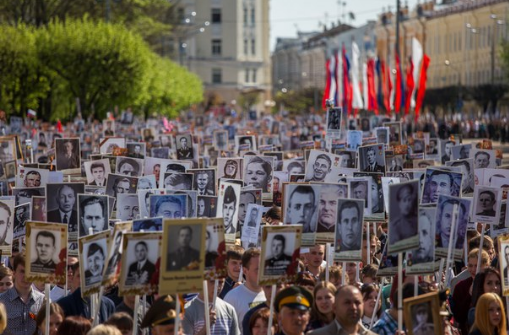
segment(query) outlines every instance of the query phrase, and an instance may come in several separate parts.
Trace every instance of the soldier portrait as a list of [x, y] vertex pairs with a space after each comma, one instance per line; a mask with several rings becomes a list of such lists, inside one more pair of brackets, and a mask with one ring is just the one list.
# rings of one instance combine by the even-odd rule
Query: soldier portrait
[[[264, 264], [264, 271], [265, 275], [280, 275], [286, 273], [287, 267], [292, 263], [293, 244], [290, 236], [287, 236], [290, 234], [277, 233], [275, 234], [269, 234], [267, 238], [265, 246], [266, 246], [267, 250], [265, 254], [266, 256]], [[270, 247], [270, 253], [268, 251]]]
[[180, 271], [197, 267], [200, 260], [200, 243], [201, 241], [202, 227], [197, 225], [187, 226], [189, 225], [172, 225], [168, 231], [168, 241], [172, 241], [170, 245], [175, 246], [168, 250], [166, 266], [166, 271]]

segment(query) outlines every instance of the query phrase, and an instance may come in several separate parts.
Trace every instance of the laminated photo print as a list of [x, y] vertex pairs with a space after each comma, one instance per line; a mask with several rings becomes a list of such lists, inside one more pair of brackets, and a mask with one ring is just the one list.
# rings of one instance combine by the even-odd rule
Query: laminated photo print
[[142, 189], [144, 190], [139, 190], [137, 191], [138, 199], [139, 206], [140, 216], [141, 219], [148, 218], [150, 215], [150, 196], [155, 194], [158, 195], [164, 194], [164, 190], [154, 189]]
[[326, 122], [327, 126], [326, 131], [326, 136], [330, 138], [339, 138], [341, 133], [342, 110], [342, 108], [340, 107], [334, 107], [332, 108], [328, 108], [326, 114]]
[[238, 231], [238, 219], [240, 203], [241, 185], [234, 183], [221, 181], [219, 188], [218, 198], [217, 217], [222, 217], [223, 219], [225, 230], [225, 238], [227, 243], [235, 240], [235, 237]]
[[460, 196], [461, 187], [462, 181], [463, 176], [461, 172], [455, 172], [447, 170], [442, 167], [426, 168], [426, 175], [422, 192], [421, 201], [421, 205], [436, 204], [440, 195], [443, 195], [456, 197]]
[[115, 165], [116, 169], [115, 174], [122, 175], [134, 177], [138, 177], [143, 175], [143, 169], [144, 163], [143, 159], [139, 158], [133, 158], [129, 157], [117, 156]]
[[507, 215], [507, 207], [508, 201], [507, 199], [502, 201], [500, 209], [500, 218], [498, 224], [492, 225], [490, 231], [490, 235], [493, 239], [494, 238], [500, 235], [509, 233], [509, 215]]
[[[192, 168], [193, 163], [190, 161], [182, 161], [168, 160], [164, 160], [164, 164], [160, 165], [159, 178], [159, 188], [165, 188], [165, 184], [173, 184], [177, 185], [177, 181], [182, 181], [183, 179], [187, 179], [186, 184], [178, 187], [188, 187], [187, 183], [188, 183], [190, 177], [180, 177], [176, 179], [167, 178], [173, 174], [184, 174], [187, 170]], [[191, 182], [191, 186], [188, 186], [190, 190], [192, 187], [192, 179]]]
[[84, 162], [84, 168], [87, 180], [88, 185], [101, 187], [106, 186], [106, 178], [111, 172], [110, 164], [109, 159], [103, 157], [103, 159], [88, 161]]
[[138, 191], [142, 190], [155, 189], [157, 188], [157, 182], [155, 176], [156, 175], [144, 175], [146, 176], [139, 177], [138, 181], [137, 190]]
[[440, 157], [440, 161], [442, 165], [446, 165], [444, 164], [452, 159], [452, 147], [456, 145], [456, 142], [452, 140], [448, 139], [444, 140], [439, 140]]
[[275, 157], [265, 156], [244, 156], [244, 181], [246, 186], [251, 186], [258, 189], [262, 189], [262, 200], [271, 201], [273, 197], [273, 191], [272, 187]]
[[472, 144], [464, 144], [460, 145], [456, 145], [452, 147], [452, 160], [455, 160], [466, 159], [470, 158], [470, 152], [472, 148]]
[[87, 236], [89, 235], [98, 233], [109, 229], [108, 225], [109, 215], [109, 197], [105, 195], [100, 195], [78, 194], [78, 207], [79, 237]]
[[242, 179], [243, 173], [244, 159], [240, 158], [225, 158], [219, 157], [217, 160], [217, 179], [223, 178], [230, 179]]
[[27, 248], [25, 274], [27, 280], [43, 282], [61, 285], [64, 285], [66, 281], [67, 243], [67, 226], [63, 224], [52, 224], [45, 222], [41, 222], [27, 221], [26, 242]]
[[116, 215], [116, 219], [122, 221], [130, 221], [139, 218], [139, 203], [137, 194], [118, 194], [117, 199]]
[[404, 321], [409, 335], [430, 334], [443, 335], [443, 317], [439, 314], [440, 308], [439, 296], [438, 292], [433, 292], [406, 299], [404, 301]]
[[500, 274], [502, 281], [502, 294], [505, 296], [509, 296], [509, 234], [506, 234], [498, 236], [499, 254], [500, 255], [499, 260], [500, 269], [499, 267]]
[[390, 128], [389, 129], [389, 146], [393, 147], [399, 145], [403, 143], [402, 134], [402, 127], [401, 122], [384, 122], [382, 126]]
[[473, 206], [474, 211], [473, 217], [473, 221], [492, 225], [499, 224], [500, 218], [500, 213], [502, 196], [503, 190], [499, 187], [476, 186], [474, 189]]
[[378, 127], [374, 128], [374, 134], [376, 138], [377, 142], [377, 143], [385, 145], [387, 147], [389, 144], [389, 133], [390, 129], [387, 127]]
[[419, 208], [418, 215], [419, 246], [413, 250], [408, 251], [406, 252], [407, 272], [414, 274], [423, 274], [435, 272], [436, 265], [435, 258], [435, 233], [436, 225], [435, 221], [436, 217], [436, 208], [430, 207], [426, 208]]
[[119, 285], [119, 295], [139, 295], [152, 294], [157, 292], [157, 278], [158, 274], [156, 265], [160, 259], [162, 239], [162, 232], [141, 233], [127, 232], [123, 234], [122, 253], [122, 258]]
[[330, 243], [334, 243], [334, 237], [337, 215], [337, 205], [338, 199], [345, 199], [348, 195], [348, 187], [347, 183], [329, 184], [318, 183], [317, 185], [320, 186], [320, 197], [318, 205], [318, 215], [316, 233], [315, 243], [319, 244]]
[[318, 150], [311, 150], [309, 156], [307, 160], [306, 173], [305, 181], [312, 182], [317, 182], [338, 183], [338, 176], [342, 174], [341, 159], [343, 158], [340, 156], [328, 153]]
[[362, 131], [358, 130], [348, 130], [347, 133], [347, 148], [350, 150], [357, 150], [362, 144], [362, 139], [363, 135]]
[[[7, 226], [7, 230], [11, 226], [13, 227], [12, 239], [16, 239], [25, 236], [26, 230], [26, 222], [30, 220], [31, 216], [31, 207], [32, 207], [31, 203], [24, 203], [26, 204], [19, 205], [14, 207], [13, 215], [12, 216], [13, 220], [13, 224]], [[6, 241], [8, 241], [8, 237], [5, 235], [6, 231], [2, 231], [4, 232], [0, 232], [0, 238], [4, 239], [3, 243], [0, 243], [0, 250], [2, 249], [1, 246], [3, 246]], [[0, 207], [4, 208], [1, 203], [4, 202], [8, 202], [7, 201], [0, 201]], [[6, 255], [7, 251], [2, 250], [2, 255]], [[5, 218], [9, 218], [9, 216], [5, 216]]]
[[222, 218], [214, 218], [207, 221], [205, 243], [205, 270], [204, 279], [214, 279], [225, 278], [227, 274], [226, 263], [226, 245], [224, 237], [224, 226]]
[[[469, 219], [471, 199], [461, 198], [443, 195], [440, 194], [436, 209], [436, 228], [435, 232], [436, 236], [436, 243], [435, 256], [447, 258], [448, 248], [452, 240], [453, 248], [453, 255], [454, 259], [461, 259], [463, 253], [464, 243], [466, 236], [467, 226]], [[456, 209], [457, 215], [454, 215]]]
[[248, 205], [253, 204], [261, 205], [262, 201], [262, 193], [261, 189], [247, 188], [242, 188], [240, 194], [240, 198], [238, 214], [238, 221], [237, 230], [241, 232], [243, 231], [244, 222], [246, 218]]
[[66, 138], [64, 139], [55, 139], [56, 163], [56, 170], [58, 171], [74, 169], [79, 169], [81, 165], [80, 138]]
[[176, 147], [177, 159], [180, 160], [192, 160], [194, 157], [193, 143], [193, 139], [191, 134], [184, 134], [180, 135], [176, 135]]
[[341, 261], [362, 261], [362, 248], [363, 238], [362, 234], [363, 228], [363, 216], [364, 201], [355, 199], [348, 198], [338, 200], [338, 204], [334, 248], [334, 260]]
[[12, 189], [12, 196], [14, 196], [15, 200], [15, 204], [16, 206], [21, 204], [30, 203], [31, 203], [31, 198], [34, 196], [45, 197], [46, 193], [45, 194], [46, 190], [45, 187], [22, 188], [18, 188], [14, 187]]
[[196, 207], [196, 212], [197, 212], [196, 216], [199, 218], [205, 217], [209, 218], [213, 218], [217, 217], [217, 211], [218, 197], [216, 196], [197, 196]]
[[46, 217], [46, 197], [35, 196], [31, 198], [31, 220], [34, 221], [47, 222]]
[[129, 142], [127, 143], [126, 144], [127, 152], [127, 156], [133, 158], [137, 159], [141, 159], [145, 158], [146, 154], [146, 143], [140, 142]]
[[166, 172], [162, 175], [164, 179], [162, 183], [160, 183], [160, 188], [164, 188], [164, 189], [172, 191], [183, 190], [192, 190], [194, 174], [193, 173], [171, 172]]
[[113, 174], [109, 174], [107, 178], [106, 187], [106, 194], [113, 197], [117, 200], [117, 195], [127, 193], [132, 194], [136, 193], [137, 189], [138, 179], [137, 177], [132, 177], [123, 175]]
[[256, 143], [256, 139], [255, 135], [235, 135], [235, 144], [234, 149], [236, 153], [240, 153], [241, 150], [250, 151], [255, 151], [257, 150]]
[[269, 285], [282, 284], [295, 281], [298, 270], [298, 258], [300, 257], [301, 235], [301, 226], [297, 225], [295, 226], [263, 226], [261, 237], [261, 263], [259, 269], [259, 281], [260, 285]]
[[379, 144], [364, 146], [358, 148], [359, 168], [360, 172], [374, 172], [385, 173], [385, 150], [383, 145]]
[[259, 238], [261, 226], [262, 217], [266, 211], [264, 207], [260, 205], [253, 203], [249, 203], [247, 207], [246, 214], [246, 223], [242, 226], [241, 241], [243, 245], [247, 246], [247, 248], [252, 247], [259, 247]]
[[163, 217], [157, 217], [153, 218], [147, 218], [134, 220], [132, 221], [133, 227], [133, 229], [132, 227], [133, 232], [143, 232], [162, 231], [162, 229]]
[[49, 170], [43, 169], [33, 168], [29, 168], [22, 166], [19, 167], [19, 172], [16, 177], [16, 187], [26, 188], [33, 187], [39, 187], [44, 186], [48, 183], [49, 179]]
[[191, 169], [187, 171], [194, 174], [194, 176], [193, 180], [194, 180], [192, 189], [197, 191], [199, 195], [205, 195], [212, 196], [216, 195], [216, 169]]
[[[17, 216], [15, 211], [14, 200], [8, 199], [0, 200], [0, 247], [1, 255], [12, 255], [13, 231], [13, 227]], [[23, 206], [24, 209], [26, 205], [30, 206], [30, 202], [26, 204], [16, 206], [16, 208]]]
[[218, 151], [223, 150], [228, 150], [228, 132], [225, 130], [217, 130], [213, 132], [213, 145]]
[[471, 149], [470, 152], [470, 158], [474, 159], [474, 169], [492, 168], [496, 168], [497, 164], [496, 159], [497, 159], [495, 150], [477, 149]]
[[184, 190], [176, 191], [166, 190], [166, 194], [186, 195], [186, 199], [187, 205], [186, 203], [187, 217], [189, 218], [193, 218], [197, 217], [197, 191], [189, 190]]
[[99, 293], [103, 278], [104, 273], [106, 269], [106, 258], [108, 254], [108, 242], [110, 238], [110, 230], [84, 237], [79, 239], [79, 247], [80, 263], [84, 266], [80, 266], [81, 286], [81, 294], [83, 298], [95, 293]]
[[390, 212], [388, 225], [389, 239], [388, 252], [392, 254], [412, 250], [419, 246], [418, 213], [418, 206], [419, 184], [419, 180], [413, 180], [408, 182], [389, 185]]

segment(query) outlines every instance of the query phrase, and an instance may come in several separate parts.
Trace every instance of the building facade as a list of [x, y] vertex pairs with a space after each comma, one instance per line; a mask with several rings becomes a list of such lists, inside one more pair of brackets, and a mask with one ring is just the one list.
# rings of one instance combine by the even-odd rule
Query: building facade
[[208, 1], [192, 0], [183, 0], [179, 4], [182, 8], [184, 19], [188, 25], [183, 29], [176, 29], [179, 47], [178, 61], [202, 79], [205, 91], [205, 99], [212, 94], [227, 104], [238, 101], [242, 93], [258, 92], [258, 104], [251, 107], [260, 111], [266, 108], [266, 103], [271, 97], [271, 73], [269, 43], [269, 0], [212, 0]]

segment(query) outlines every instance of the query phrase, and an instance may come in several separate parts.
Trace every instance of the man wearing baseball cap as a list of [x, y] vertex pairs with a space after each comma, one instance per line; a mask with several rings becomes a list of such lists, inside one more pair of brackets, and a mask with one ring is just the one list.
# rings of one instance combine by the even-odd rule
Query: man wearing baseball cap
[[280, 326], [280, 331], [277, 335], [303, 335], [310, 319], [310, 310], [313, 303], [313, 297], [310, 291], [305, 288], [297, 286], [290, 286], [280, 291], [275, 298], [275, 308]]
[[[180, 328], [178, 334], [174, 332], [176, 313], [176, 302], [172, 296], [166, 295], [167, 296], [162, 296], [155, 301], [147, 312], [141, 324], [141, 328], [150, 327], [151, 333], [152, 335], [183, 335], [182, 328]], [[183, 311], [183, 306], [180, 310]]]

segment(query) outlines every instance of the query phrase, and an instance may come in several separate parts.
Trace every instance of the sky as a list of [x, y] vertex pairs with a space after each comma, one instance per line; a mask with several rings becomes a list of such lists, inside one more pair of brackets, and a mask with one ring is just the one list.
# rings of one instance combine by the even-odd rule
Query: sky
[[[277, 37], [296, 37], [298, 30], [303, 32], [312, 31], [323, 31], [323, 27], [319, 27], [319, 23], [326, 23], [329, 28], [332, 22], [336, 22], [343, 17], [343, 12], [345, 15], [346, 23], [356, 27], [363, 25], [369, 20], [376, 20], [382, 9], [391, 6], [391, 10], [394, 11], [396, 7], [396, 0], [270, 0], [270, 22], [271, 26], [270, 47], [270, 51], [274, 50]], [[413, 9], [417, 3], [417, 0], [408, 0], [409, 7]], [[355, 20], [350, 22], [348, 12], [353, 12], [355, 16]], [[406, 0], [401, 0], [403, 6]], [[346, 2], [345, 6], [341, 5]]]

